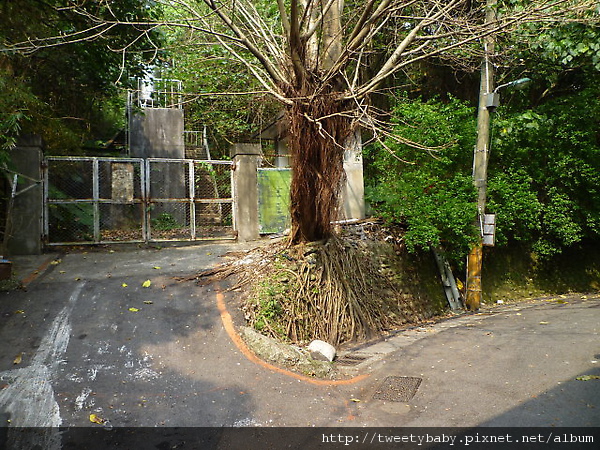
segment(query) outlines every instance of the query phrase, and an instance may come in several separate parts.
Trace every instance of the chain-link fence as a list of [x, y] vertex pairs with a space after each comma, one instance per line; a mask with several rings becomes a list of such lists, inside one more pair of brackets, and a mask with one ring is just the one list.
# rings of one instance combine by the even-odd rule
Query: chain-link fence
[[231, 173], [231, 161], [210, 161], [163, 159], [146, 159], [148, 178], [149, 228], [151, 240], [175, 239], [191, 238], [195, 239], [229, 237], [233, 232]]
[[203, 161], [171, 159], [48, 157], [45, 179], [45, 235], [48, 244], [123, 242], [138, 242], [164, 240], [186, 240], [228, 238], [234, 237], [232, 210], [231, 161]]

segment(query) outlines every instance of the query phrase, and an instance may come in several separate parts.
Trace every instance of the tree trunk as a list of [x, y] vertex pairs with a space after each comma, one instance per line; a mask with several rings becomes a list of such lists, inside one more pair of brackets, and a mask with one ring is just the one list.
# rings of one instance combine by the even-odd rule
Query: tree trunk
[[[345, 0], [336, 0], [326, 9], [326, 0], [319, 0], [320, 8], [311, 8], [310, 27], [320, 21], [322, 34], [313, 34], [307, 41], [294, 36], [300, 27], [291, 25], [290, 53], [303, 59], [304, 71], [296, 70], [296, 77], [287, 97], [297, 99], [287, 112], [289, 127], [289, 146], [292, 156], [292, 166], [293, 170], [290, 195], [290, 207], [292, 227], [291, 243], [326, 239], [332, 234], [332, 221], [337, 220], [340, 209], [340, 194], [345, 176], [343, 164], [344, 158], [344, 144], [351, 128], [351, 118], [340, 113], [349, 106], [339, 99], [340, 81], [336, 75], [324, 82], [322, 78], [340, 56], [342, 39], [341, 14]], [[324, 13], [318, 19], [319, 11]]]
[[288, 119], [290, 126], [289, 144], [293, 161], [293, 171], [290, 196], [291, 200], [292, 243], [321, 240], [331, 236], [332, 230], [331, 222], [337, 220], [340, 207], [340, 193], [345, 176], [343, 165], [344, 151], [344, 144], [350, 131], [351, 121], [348, 117], [334, 114], [342, 110], [343, 105], [332, 96], [326, 96], [308, 103], [299, 103], [288, 110]]

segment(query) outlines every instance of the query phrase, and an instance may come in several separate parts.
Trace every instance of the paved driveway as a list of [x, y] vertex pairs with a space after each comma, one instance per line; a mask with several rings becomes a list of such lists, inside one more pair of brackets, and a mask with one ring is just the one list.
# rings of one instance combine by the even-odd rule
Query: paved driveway
[[[101, 429], [124, 427], [290, 427], [451, 426], [455, 427], [498, 426], [597, 426], [600, 422], [600, 379], [576, 380], [584, 375], [600, 376], [600, 300], [598, 296], [561, 298], [494, 310], [488, 314], [470, 315], [435, 325], [400, 333], [384, 342], [353, 350], [366, 358], [359, 366], [346, 368], [349, 375], [365, 375], [341, 384], [318, 383], [261, 365], [248, 358], [226, 331], [214, 286], [198, 287], [192, 282], [178, 282], [173, 277], [188, 275], [222, 262], [225, 252], [252, 247], [231, 243], [150, 250], [74, 253], [61, 256], [23, 291], [0, 293], [0, 419], [11, 427], [94, 427]], [[390, 380], [404, 382], [404, 376], [421, 382], [410, 399], [398, 402], [389, 391]], [[49, 431], [37, 437], [40, 448], [57, 448], [65, 437]], [[233, 292], [226, 300], [231, 310], [237, 302]], [[15, 445], [16, 436], [7, 437]]]

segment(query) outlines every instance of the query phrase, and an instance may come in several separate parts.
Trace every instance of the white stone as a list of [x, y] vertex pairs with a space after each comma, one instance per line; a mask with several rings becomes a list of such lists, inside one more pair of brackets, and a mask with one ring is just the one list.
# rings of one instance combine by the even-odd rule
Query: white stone
[[331, 345], [323, 341], [319, 340], [314, 340], [309, 344], [308, 349], [312, 358], [316, 360], [319, 360], [332, 362], [336, 355], [336, 349]]

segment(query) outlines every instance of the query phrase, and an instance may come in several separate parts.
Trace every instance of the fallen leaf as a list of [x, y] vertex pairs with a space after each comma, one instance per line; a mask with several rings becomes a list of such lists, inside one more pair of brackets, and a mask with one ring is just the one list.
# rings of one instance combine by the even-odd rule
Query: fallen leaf
[[353, 398], [349, 399], [353, 402], [361, 402], [361, 400], [359, 399]]
[[584, 375], [576, 378], [576, 380], [582, 381], [586, 381], [600, 379], [600, 376], [596, 375]]
[[151, 286], [151, 281], [149, 280], [147, 280], [142, 283], [142, 287], [147, 288]]
[[98, 424], [104, 424], [105, 420], [95, 414], [90, 414], [89, 418], [90, 422]]
[[16, 309], [15, 314], [23, 314], [26, 312], [23, 310], [17, 310]]
[[53, 265], [57, 265], [61, 263], [62, 261], [61, 259], [58, 259], [54, 260], [49, 264]]
[[23, 353], [19, 353], [15, 358], [12, 363], [16, 365], [21, 363], [22, 361], [22, 359]]
[[130, 306], [129, 311], [134, 312], [138, 312], [139, 310], [140, 309], [133, 307], [131, 307]]
[[155, 266], [152, 268], [158, 270], [162, 268], [159, 266]]
[[153, 301], [145, 301], [142, 303], [147, 304], [153, 304]]
[[546, 321], [542, 321], [538, 323], [541, 325], [545, 325], [550, 323]]
[[61, 274], [65, 274], [67, 272], [63, 270], [62, 270], [58, 272]]
[[127, 283], [122, 283], [122, 287], [128, 287]]

